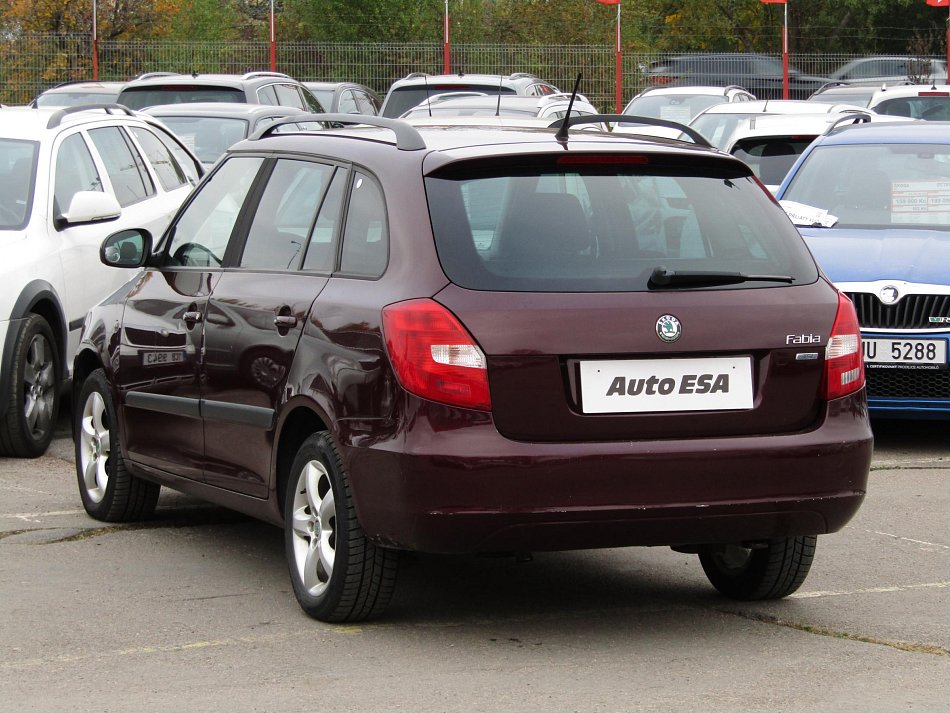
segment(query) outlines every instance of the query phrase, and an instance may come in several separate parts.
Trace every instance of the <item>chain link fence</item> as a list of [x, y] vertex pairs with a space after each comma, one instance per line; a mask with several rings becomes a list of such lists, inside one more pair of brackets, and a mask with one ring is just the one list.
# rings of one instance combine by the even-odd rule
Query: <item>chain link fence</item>
[[[443, 69], [443, 45], [438, 42], [408, 43], [287, 43], [276, 45], [276, 68], [301, 80], [353, 81], [365, 84], [383, 95], [394, 80], [413, 72], [441, 73]], [[604, 111], [614, 109], [615, 50], [608, 46], [459, 44], [451, 47], [451, 70], [472, 73], [507, 74], [518, 71], [530, 72], [569, 91], [578, 73], [582, 74], [581, 92]], [[99, 79], [124, 81], [146, 72], [163, 71], [192, 73], [237, 73], [270, 69], [270, 45], [267, 41], [221, 42], [178, 42], [152, 41], [99, 41]], [[0, 39], [0, 103], [25, 104], [41, 91], [62, 82], [92, 79], [93, 49], [90, 36], [37, 36]], [[623, 100], [645, 87], [648, 80], [642, 70], [669, 54], [624, 52], [623, 57]], [[809, 75], [824, 76], [856, 56], [849, 54], [793, 55], [791, 63]]]

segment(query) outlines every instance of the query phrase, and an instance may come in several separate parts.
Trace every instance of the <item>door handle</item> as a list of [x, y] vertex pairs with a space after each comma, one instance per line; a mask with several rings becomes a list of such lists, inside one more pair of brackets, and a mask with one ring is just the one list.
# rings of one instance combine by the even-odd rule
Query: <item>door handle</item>
[[202, 321], [202, 313], [199, 311], [185, 311], [182, 316], [183, 321], [190, 327], [194, 326], [197, 323]]
[[293, 315], [279, 315], [274, 318], [274, 324], [280, 329], [288, 329], [296, 327], [298, 323], [297, 317]]

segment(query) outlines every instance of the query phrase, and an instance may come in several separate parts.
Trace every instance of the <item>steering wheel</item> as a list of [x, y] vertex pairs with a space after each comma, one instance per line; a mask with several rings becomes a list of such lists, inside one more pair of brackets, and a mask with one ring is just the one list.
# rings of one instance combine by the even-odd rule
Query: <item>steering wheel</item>
[[173, 258], [180, 264], [184, 266], [190, 266], [209, 267], [214, 265], [221, 266], [223, 262], [207, 247], [198, 243], [189, 242], [181, 245], [177, 248], [173, 254]]

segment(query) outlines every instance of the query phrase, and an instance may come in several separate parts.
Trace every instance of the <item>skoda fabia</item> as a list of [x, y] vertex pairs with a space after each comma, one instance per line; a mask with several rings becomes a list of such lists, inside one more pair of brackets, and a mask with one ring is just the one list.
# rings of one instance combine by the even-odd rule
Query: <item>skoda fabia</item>
[[817, 536], [839, 530], [855, 514], [865, 494], [871, 451], [859, 331], [852, 303], [825, 279], [792, 224], [743, 163], [706, 146], [582, 130], [471, 128], [458, 123], [415, 128], [399, 120], [322, 114], [325, 131], [268, 130], [231, 148], [160, 237], [139, 229], [116, 232], [102, 244], [106, 264], [143, 268], [140, 276], [89, 313], [75, 364], [75, 429], [79, 493], [89, 515], [105, 521], [149, 517], [164, 485], [281, 525], [294, 593], [306, 613], [328, 622], [379, 616], [392, 595], [402, 551], [489, 554], [657, 544], [696, 554], [713, 586], [729, 597], [770, 600], [798, 589], [812, 562]]

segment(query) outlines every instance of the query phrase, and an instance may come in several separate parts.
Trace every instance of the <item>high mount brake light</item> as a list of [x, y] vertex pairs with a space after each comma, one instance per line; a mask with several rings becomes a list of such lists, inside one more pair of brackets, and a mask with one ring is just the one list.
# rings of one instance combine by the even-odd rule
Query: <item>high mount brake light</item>
[[426, 399], [461, 407], [482, 410], [491, 410], [491, 404], [486, 359], [478, 344], [461, 323], [448, 309], [430, 299], [416, 299], [387, 306], [382, 311], [384, 335], [389, 356], [399, 383], [408, 391]]
[[865, 384], [865, 372], [859, 325], [854, 305], [848, 297], [839, 292], [837, 312], [826, 349], [822, 394], [825, 399], [830, 400], [840, 398], [860, 390]]
[[559, 157], [557, 161], [558, 165], [645, 165], [649, 163], [649, 159], [647, 156], [638, 154], [622, 155], [605, 155], [588, 154], [584, 155], [571, 155]]

